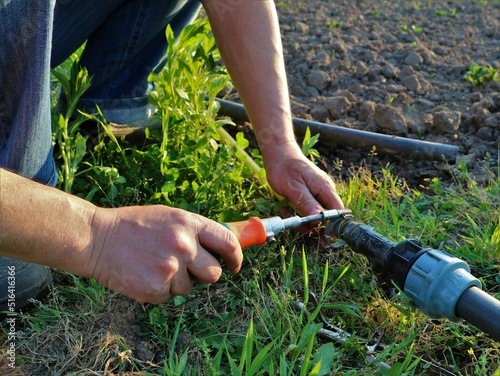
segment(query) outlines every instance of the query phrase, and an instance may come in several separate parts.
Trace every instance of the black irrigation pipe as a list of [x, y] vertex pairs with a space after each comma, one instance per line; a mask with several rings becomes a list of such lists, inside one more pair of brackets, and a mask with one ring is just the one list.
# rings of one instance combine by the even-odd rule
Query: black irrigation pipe
[[[377, 152], [400, 156], [409, 160], [418, 159], [441, 161], [445, 161], [455, 163], [457, 158], [458, 150], [457, 146], [411, 139], [359, 130], [313, 121], [296, 118], [292, 118], [295, 132], [298, 136], [303, 136], [309, 127], [312, 135], [320, 134], [320, 139], [322, 143], [328, 143], [365, 150], [371, 150], [374, 146]], [[219, 115], [228, 116], [232, 118], [245, 121], [249, 120], [245, 109], [243, 105], [229, 101], [220, 99], [216, 99], [220, 104]]]

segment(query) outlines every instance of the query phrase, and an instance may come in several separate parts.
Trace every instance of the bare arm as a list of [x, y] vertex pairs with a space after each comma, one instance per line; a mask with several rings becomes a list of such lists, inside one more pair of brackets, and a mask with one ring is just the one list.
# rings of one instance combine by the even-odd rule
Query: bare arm
[[291, 118], [289, 98], [286, 75], [282, 53], [282, 47], [276, 12], [273, 0], [246, 0], [238, 1], [216, 0], [204, 0], [203, 3], [210, 21], [220, 52], [248, 113], [264, 155], [272, 154], [273, 148], [267, 148], [268, 145], [278, 146], [288, 143], [295, 144], [295, 138], [291, 125]]
[[204, 283], [212, 283], [218, 280], [222, 272], [218, 262], [207, 250], [220, 254], [230, 271], [238, 272], [243, 257], [237, 240], [232, 233], [219, 224], [201, 216], [165, 206], [131, 207], [112, 209], [99, 208], [86, 201], [53, 188], [33, 182], [6, 170], [0, 168], [0, 255], [42, 264], [71, 272], [78, 275], [93, 278], [114, 290], [142, 302], [160, 303], [166, 301], [173, 295], [185, 295], [191, 290], [193, 281]]
[[246, 109], [257, 137], [267, 171], [270, 184], [278, 193], [287, 197], [306, 215], [319, 211], [322, 207], [335, 208], [342, 208], [343, 204], [336, 192], [332, 180], [307, 159], [303, 155], [295, 140], [292, 123], [288, 88], [277, 15], [274, 0], [241, 0], [237, 1], [219, 0], [204, 0], [203, 4], [211, 24], [221, 54]]
[[83, 267], [86, 263], [87, 251], [92, 242], [91, 225], [92, 219], [96, 211], [96, 207], [87, 202], [65, 194], [59, 190], [36, 183], [6, 170], [0, 168], [0, 251], [2, 255], [63, 269], [79, 274], [86, 274]]

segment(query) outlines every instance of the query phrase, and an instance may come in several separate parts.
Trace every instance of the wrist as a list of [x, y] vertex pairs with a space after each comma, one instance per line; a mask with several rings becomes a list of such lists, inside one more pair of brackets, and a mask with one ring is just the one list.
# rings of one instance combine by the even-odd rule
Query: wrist
[[116, 210], [97, 207], [95, 207], [89, 219], [90, 233], [90, 239], [81, 255], [82, 257], [82, 270], [77, 274], [84, 276], [93, 278], [99, 280], [99, 276], [102, 271], [100, 270], [106, 258], [105, 252], [106, 244], [112, 236], [115, 224], [117, 220], [117, 215]]
[[289, 140], [276, 144], [270, 144], [261, 148], [261, 153], [263, 157], [264, 163], [266, 166], [270, 164], [275, 161], [280, 161], [289, 159], [293, 159], [302, 158], [303, 154], [301, 149], [295, 140]]

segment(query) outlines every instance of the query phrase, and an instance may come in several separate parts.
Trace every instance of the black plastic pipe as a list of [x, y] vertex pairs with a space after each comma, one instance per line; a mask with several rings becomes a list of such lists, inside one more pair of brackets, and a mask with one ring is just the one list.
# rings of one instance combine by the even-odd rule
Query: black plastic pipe
[[[303, 137], [308, 127], [313, 135], [320, 134], [322, 143], [325, 141], [332, 144], [350, 147], [369, 151], [375, 146], [377, 153], [381, 152], [387, 154], [396, 155], [409, 159], [421, 159], [441, 161], [445, 161], [455, 163], [457, 158], [458, 150], [457, 146], [411, 139], [359, 130], [297, 118], [292, 119], [296, 134]], [[244, 105], [220, 99], [216, 99], [220, 104], [219, 114], [240, 120], [249, 121]]]
[[500, 343], [500, 320], [498, 320], [498, 312], [500, 312], [500, 301], [477, 287], [473, 286], [464, 291], [457, 302], [455, 310], [457, 316], [462, 318], [484, 332], [490, 334], [491, 337]]

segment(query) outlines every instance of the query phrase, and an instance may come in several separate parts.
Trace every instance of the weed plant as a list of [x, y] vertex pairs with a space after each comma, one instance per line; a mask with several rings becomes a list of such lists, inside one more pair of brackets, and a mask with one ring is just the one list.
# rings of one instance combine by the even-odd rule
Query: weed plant
[[[317, 238], [290, 232], [278, 237], [276, 244], [246, 248], [244, 266], [238, 275], [224, 274], [218, 284], [197, 286], [187, 297], [175, 297], [167, 303], [155, 306], [137, 303], [109, 291], [94, 281], [58, 271], [50, 299], [18, 317], [17, 362], [25, 374], [65, 374], [78, 375], [119, 374], [128, 372], [149, 375], [426, 375], [431, 373], [429, 362], [456, 375], [490, 375], [500, 366], [500, 347], [485, 334], [462, 322], [454, 323], [444, 320], [431, 320], [415, 309], [402, 293], [380, 287], [366, 258], [345, 247], [326, 245]], [[176, 39], [169, 29], [166, 34], [169, 44], [166, 68], [151, 78], [156, 88], [150, 100], [157, 108], [162, 130], [147, 131], [145, 140], [138, 145], [112, 137], [101, 114], [76, 114], [73, 106], [89, 78], [84, 71], [64, 66], [54, 74], [67, 94], [70, 111], [54, 115], [54, 143], [61, 178], [58, 186], [102, 206], [166, 204], [199, 213], [220, 221], [230, 221], [257, 215], [264, 217], [276, 215], [282, 204], [262, 184], [263, 170], [256, 172], [242, 163], [244, 149], [261, 165], [259, 151], [248, 149], [248, 142], [241, 133], [236, 136], [237, 149], [225, 142], [217, 130], [223, 125], [231, 127], [230, 120], [217, 117], [216, 94], [230, 83], [205, 20], [199, 19]], [[435, 176], [426, 187], [410, 187], [386, 166], [381, 173], [372, 173], [370, 166], [361, 164], [352, 168], [348, 181], [337, 181], [338, 192], [357, 220], [374, 226], [378, 232], [396, 241], [414, 237], [429, 247], [444, 249], [468, 262], [489, 293], [500, 297], [499, 261], [500, 253], [500, 181], [497, 176], [482, 187], [471, 178], [463, 164], [454, 169], [454, 184], [446, 184]], [[354, 335], [339, 343], [324, 336], [324, 324], [319, 321], [320, 312], [329, 322]], [[377, 328], [384, 330], [385, 349], [377, 354], [368, 354], [365, 345]], [[308, 134], [303, 143], [303, 151], [313, 159], [320, 157], [314, 146], [319, 139]], [[83, 120], [95, 122], [97, 131], [93, 138], [82, 132]], [[319, 297], [317, 307], [312, 304], [311, 291]]]
[[493, 82], [500, 81], [500, 70], [489, 66], [484, 66], [476, 64], [471, 64], [468, 70], [464, 76], [465, 79], [470, 82], [474, 87], [481, 84], [485, 84], [489, 82]]

